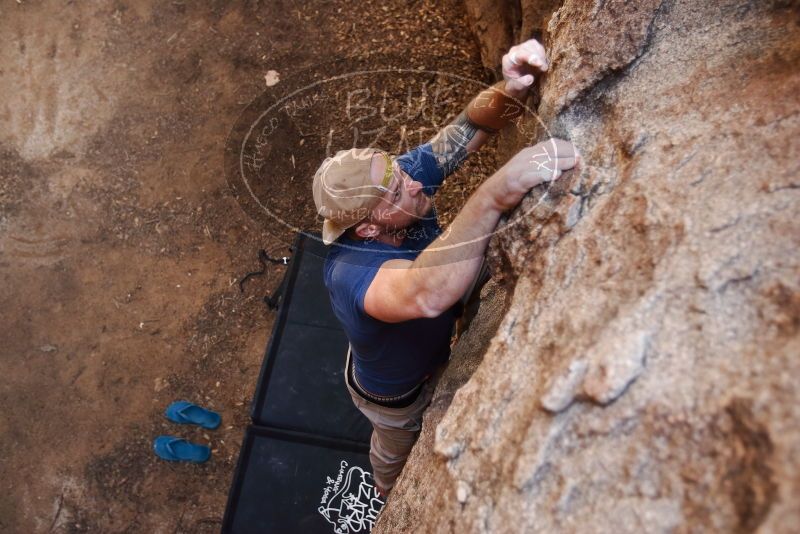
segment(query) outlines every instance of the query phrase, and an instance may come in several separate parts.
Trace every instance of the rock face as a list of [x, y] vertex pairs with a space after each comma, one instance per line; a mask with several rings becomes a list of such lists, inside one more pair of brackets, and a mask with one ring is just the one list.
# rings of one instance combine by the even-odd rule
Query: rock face
[[[583, 168], [567, 174], [547, 191], [534, 191], [507, 219], [490, 246], [493, 269], [502, 286], [487, 286], [479, 312], [456, 348], [428, 412], [420, 438], [374, 532], [660, 532], [664, 531], [795, 532], [800, 522], [800, 101], [800, 10], [794, 2], [600, 1], [522, 2], [520, 11], [488, 15], [491, 3], [466, 0], [471, 15], [482, 10], [486, 24], [478, 39], [520, 39], [539, 29], [554, 65], [541, 84], [539, 119], [524, 120], [503, 140], [518, 147], [551, 135], [573, 139], [585, 159]], [[482, 43], [487, 66], [494, 67], [504, 43]]]

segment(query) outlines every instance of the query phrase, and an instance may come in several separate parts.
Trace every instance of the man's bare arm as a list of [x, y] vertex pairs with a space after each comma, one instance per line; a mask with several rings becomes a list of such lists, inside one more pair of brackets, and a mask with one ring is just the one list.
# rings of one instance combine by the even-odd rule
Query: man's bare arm
[[[365, 298], [365, 310], [374, 318], [388, 322], [397, 322], [422, 317], [434, 317], [444, 312], [468, 290], [480, 267], [485, 249], [502, 212], [515, 206], [531, 188], [540, 183], [558, 178], [562, 171], [574, 167], [578, 158], [573, 144], [557, 139], [551, 139], [521, 151], [481, 185], [469, 199], [445, 233], [440, 236], [414, 260], [392, 260], [383, 264], [367, 291]], [[544, 72], [550, 67], [544, 48], [534, 39], [511, 48], [502, 60], [504, 81], [480, 93], [454, 121], [439, 132], [431, 141], [440, 167], [446, 175], [457, 167], [469, 153], [479, 149], [491, 132], [501, 128], [521, 112], [520, 104], [534, 80], [534, 68]]]
[[372, 317], [387, 322], [397, 322], [423, 317], [436, 317], [448, 309], [468, 290], [480, 267], [487, 244], [502, 213], [515, 206], [531, 188], [543, 182], [557, 179], [564, 170], [574, 167], [578, 158], [573, 145], [567, 141], [551, 139], [521, 151], [481, 185], [469, 199], [446, 231], [435, 240], [414, 260], [390, 260], [381, 266], [365, 295], [365, 310]]
[[520, 89], [507, 89], [507, 82], [502, 81], [478, 94], [452, 122], [443, 128], [429, 141], [439, 169], [445, 177], [453, 173], [469, 154], [477, 151], [484, 145], [491, 135], [522, 113], [524, 99], [527, 94], [527, 87]]
[[502, 58], [502, 69], [504, 80], [480, 92], [452, 122], [440, 130], [430, 141], [437, 165], [445, 177], [454, 172], [470, 153], [478, 151], [492, 135], [521, 114], [524, 107], [524, 101], [534, 80], [534, 68], [543, 71], [548, 70], [549, 64], [545, 51], [541, 44], [533, 39], [511, 48]]

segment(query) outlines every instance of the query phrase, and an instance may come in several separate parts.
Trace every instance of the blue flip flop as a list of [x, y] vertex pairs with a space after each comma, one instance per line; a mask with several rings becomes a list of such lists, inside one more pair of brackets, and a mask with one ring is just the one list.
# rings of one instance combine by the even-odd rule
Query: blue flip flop
[[178, 438], [173, 436], [159, 436], [154, 441], [153, 446], [155, 454], [164, 460], [173, 461], [183, 461], [201, 463], [207, 461], [211, 454], [210, 448], [206, 446], [193, 443], [182, 438]]
[[179, 424], [195, 424], [207, 429], [212, 430], [216, 428], [220, 425], [221, 419], [220, 415], [210, 410], [201, 407], [187, 401], [175, 401], [166, 409], [165, 414], [169, 420]]

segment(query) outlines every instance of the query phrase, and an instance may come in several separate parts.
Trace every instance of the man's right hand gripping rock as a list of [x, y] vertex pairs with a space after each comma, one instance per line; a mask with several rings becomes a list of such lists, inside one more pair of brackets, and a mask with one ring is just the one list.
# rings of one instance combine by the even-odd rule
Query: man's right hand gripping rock
[[565, 170], [573, 169], [580, 160], [580, 156], [571, 142], [555, 138], [551, 138], [535, 145], [522, 149], [491, 177], [487, 180], [486, 185], [500, 210], [505, 211], [514, 207], [520, 202], [526, 193], [539, 184], [552, 181], [560, 177]]

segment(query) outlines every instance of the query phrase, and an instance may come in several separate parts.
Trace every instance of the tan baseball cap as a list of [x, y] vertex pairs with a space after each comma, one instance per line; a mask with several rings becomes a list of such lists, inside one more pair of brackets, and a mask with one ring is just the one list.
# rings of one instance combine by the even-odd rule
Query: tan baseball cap
[[348, 229], [367, 217], [372, 209], [376, 207], [387, 190], [387, 182], [376, 186], [372, 181], [370, 172], [372, 157], [377, 153], [384, 153], [376, 149], [354, 149], [338, 151], [334, 156], [325, 159], [315, 174], [313, 185], [313, 195], [318, 214], [324, 217], [322, 236], [325, 244], [331, 244]]

